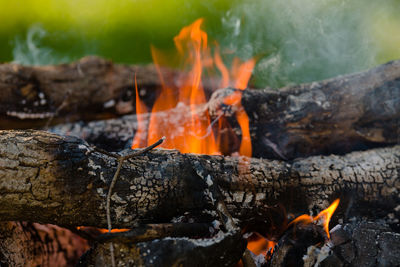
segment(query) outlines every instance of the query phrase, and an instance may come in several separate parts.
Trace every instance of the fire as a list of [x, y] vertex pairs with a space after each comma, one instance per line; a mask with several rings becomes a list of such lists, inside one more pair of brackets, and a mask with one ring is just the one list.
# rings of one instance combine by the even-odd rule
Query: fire
[[248, 242], [247, 249], [248, 249], [256, 255], [258, 255], [262, 253], [265, 254], [269, 253], [272, 254], [275, 246], [276, 244], [276, 242], [269, 240], [257, 234], [253, 234], [253, 238], [250, 240], [248, 240]]
[[[162, 85], [162, 91], [154, 103], [151, 111], [149, 123], [145, 125], [141, 115], [147, 113], [146, 108], [140, 99], [135, 81], [136, 95], [136, 113], [138, 117], [138, 129], [132, 144], [132, 149], [142, 147], [153, 143], [163, 136], [166, 136], [166, 140], [161, 147], [172, 149], [176, 149], [184, 153], [209, 154], [222, 154], [221, 149], [222, 143], [229, 143], [220, 136], [221, 127], [226, 127], [227, 121], [220, 117], [212, 122], [208, 113], [201, 108], [207, 101], [202, 82], [202, 76], [205, 70], [218, 69], [221, 75], [220, 87], [232, 86], [243, 91], [246, 88], [255, 64], [255, 58], [244, 62], [237, 58], [233, 59], [231, 71], [224, 65], [217, 43], [213, 56], [209, 47], [207, 33], [200, 28], [204, 19], [199, 19], [190, 25], [183, 28], [178, 35], [174, 37], [174, 42], [179, 55], [187, 72], [178, 80], [179, 90], [166, 85], [165, 80], [160, 70], [160, 66], [163, 56], [156, 48], [151, 47], [153, 61], [156, 66]], [[240, 155], [251, 156], [252, 152], [248, 117], [241, 103], [242, 91], [238, 91], [225, 99], [224, 104], [234, 106], [236, 119], [242, 131], [242, 137], [239, 150]], [[164, 111], [168, 116], [161, 116], [159, 111]], [[177, 112], [182, 113], [177, 116]]]
[[[82, 231], [89, 231], [93, 229], [94, 230], [100, 234], [108, 233], [108, 229], [100, 228], [91, 227], [83, 226], [79, 226], [75, 229]], [[113, 229], [112, 228], [111, 233], [125, 232], [130, 230], [131, 229], [126, 229], [120, 228], [122, 229]]]
[[307, 224], [315, 222], [320, 222], [323, 226], [329, 240], [330, 238], [329, 227], [329, 223], [331, 218], [337, 207], [339, 205], [340, 199], [336, 199], [328, 208], [320, 212], [317, 216], [313, 217], [309, 215], [302, 215], [293, 220], [290, 224], [294, 224], [301, 223]]

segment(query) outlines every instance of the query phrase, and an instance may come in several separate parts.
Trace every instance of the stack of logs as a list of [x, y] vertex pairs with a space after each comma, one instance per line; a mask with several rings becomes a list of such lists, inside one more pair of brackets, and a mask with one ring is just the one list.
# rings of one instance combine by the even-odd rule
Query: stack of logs
[[[124, 66], [94, 57], [86, 57], [75, 63], [56, 66], [32, 67], [9, 64], [0, 65], [0, 130], [0, 219], [0, 263], [11, 266], [76, 264], [83, 251], [92, 248], [79, 259], [82, 266], [111, 265], [110, 242], [114, 249], [114, 260], [118, 266], [132, 265], [167, 266], [173, 265], [232, 266], [242, 258], [245, 265], [257, 264], [289, 266], [292, 261], [311, 267], [319, 260], [310, 256], [313, 245], [304, 241], [298, 257], [293, 256], [293, 241], [286, 230], [288, 214], [315, 213], [325, 208], [336, 198], [342, 199], [330, 225], [337, 225], [332, 232], [330, 253], [321, 261], [323, 266], [395, 266], [400, 264], [400, 61], [391, 62], [364, 72], [311, 83], [276, 89], [248, 89], [243, 92], [242, 105], [249, 116], [253, 151], [253, 158], [229, 156], [182, 154], [174, 150], [154, 149], [124, 162], [111, 198], [111, 216], [113, 228], [129, 228], [129, 232], [95, 235], [87, 231], [76, 230], [78, 226], [107, 228], [106, 203], [107, 193], [118, 163], [116, 159], [98, 150], [94, 146], [110, 151], [121, 151], [129, 146], [137, 128], [137, 118], [134, 114], [135, 102], [134, 73], [144, 102], [150, 107], [159, 92], [160, 84], [154, 66]], [[279, 242], [270, 262], [257, 263], [257, 257], [247, 257], [245, 232], [255, 232]], [[220, 115], [224, 97], [235, 92], [231, 87], [211, 92], [214, 81], [209, 79], [204, 85], [210, 101], [199, 109], [207, 112], [214, 118]], [[162, 69], [172, 87], [180, 72]], [[234, 122], [234, 114], [223, 108], [224, 117]], [[231, 144], [232, 151], [223, 151], [228, 154], [237, 150], [237, 144]], [[178, 114], [185, 120], [186, 113], [174, 110]]]

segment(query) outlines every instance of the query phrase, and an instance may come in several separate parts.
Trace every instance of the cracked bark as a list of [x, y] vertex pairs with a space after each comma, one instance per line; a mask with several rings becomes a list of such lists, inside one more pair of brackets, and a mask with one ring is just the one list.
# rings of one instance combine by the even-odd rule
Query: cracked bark
[[[242, 105], [249, 116], [253, 149], [253, 156], [270, 158], [283, 157], [290, 159], [319, 154], [341, 154], [356, 150], [372, 148], [400, 142], [400, 61], [394, 61], [363, 72], [339, 77], [319, 82], [290, 86], [276, 90], [269, 89], [261, 90], [244, 90], [242, 97]], [[209, 103], [209, 114], [217, 114], [224, 97], [232, 93], [234, 89], [223, 89], [214, 93]], [[227, 117], [233, 117], [233, 113], [225, 112]]]
[[[343, 199], [342, 207], [347, 209], [340, 212], [344, 217], [363, 212], [396, 212], [399, 201], [400, 145], [361, 152], [354, 152], [344, 156], [318, 156], [286, 162], [261, 159], [185, 154], [172, 150], [157, 149], [125, 162], [122, 169], [112, 197], [111, 214], [114, 228], [131, 228], [140, 223], [152, 223], [169, 222], [173, 218], [189, 212], [195, 217], [200, 215], [205, 210], [213, 210], [209, 186], [217, 185], [231, 215], [245, 225], [253, 220], [262, 220], [264, 224], [271, 226], [273, 208], [276, 203], [282, 203], [289, 212], [302, 213], [315, 208], [326, 207], [335, 198], [339, 196]], [[116, 167], [116, 160], [93, 151], [85, 142], [77, 138], [60, 136], [42, 131], [0, 131], [0, 220], [20, 220], [69, 226], [86, 225], [106, 228], [107, 224], [105, 208], [107, 190]], [[377, 209], [371, 209], [371, 205], [376, 205]], [[353, 206], [345, 205], [346, 201]]]

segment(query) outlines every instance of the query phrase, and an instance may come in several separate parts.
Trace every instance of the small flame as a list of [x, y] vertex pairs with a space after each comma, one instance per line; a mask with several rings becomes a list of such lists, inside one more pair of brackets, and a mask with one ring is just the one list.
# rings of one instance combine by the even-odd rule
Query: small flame
[[[204, 19], [200, 18], [190, 25], [183, 28], [174, 39], [175, 46], [188, 72], [178, 79], [179, 91], [174, 88], [167, 86], [159, 67], [163, 57], [162, 53], [153, 47], [151, 47], [152, 56], [162, 83], [162, 91], [154, 103], [151, 111], [151, 115], [148, 126], [138, 118], [138, 129], [132, 144], [132, 149], [142, 147], [155, 142], [162, 136], [167, 136], [166, 140], [161, 146], [165, 148], [177, 149], [183, 153], [212, 154], [221, 154], [221, 146], [227, 144], [226, 140], [222, 140], [221, 135], [222, 126], [226, 127], [227, 121], [220, 117], [212, 122], [208, 112], [198, 108], [207, 102], [201, 79], [204, 69], [208, 69], [215, 65], [222, 75], [220, 86], [225, 87], [232, 85], [241, 90], [246, 88], [255, 64], [255, 59], [251, 59], [245, 62], [240, 61], [237, 57], [233, 59], [231, 73], [225, 66], [219, 53], [219, 48], [217, 43], [213, 58], [207, 45], [208, 41], [207, 34], [201, 28]], [[252, 152], [248, 117], [241, 103], [242, 91], [227, 97], [225, 104], [234, 106], [237, 121], [242, 131], [242, 137], [238, 154], [250, 156]], [[136, 114], [143, 114], [148, 111], [140, 100], [135, 80], [136, 94]], [[159, 111], [179, 109], [182, 114], [178, 116], [170, 110], [167, 116], [156, 115]], [[212, 127], [218, 119], [217, 127]], [[190, 119], [185, 115], [190, 112]]]
[[339, 204], [340, 200], [341, 199], [336, 199], [328, 208], [320, 212], [317, 216], [313, 217], [309, 215], [302, 215], [293, 220], [289, 225], [294, 224], [300, 223], [309, 224], [315, 222], [320, 222], [323, 226], [329, 240], [330, 238], [329, 227], [329, 223], [332, 216]]
[[138, 129], [133, 141], [132, 146], [133, 147], [143, 147], [145, 146], [144, 141], [142, 137], [144, 136], [145, 132], [145, 128], [143, 114], [147, 113], [147, 109], [146, 106], [140, 99], [137, 85], [136, 74], [135, 75], [135, 82], [136, 102], [136, 110], [138, 125]]
[[258, 234], [254, 233], [249, 239], [248, 241], [247, 248], [249, 250], [257, 256], [261, 254], [265, 256], [267, 260], [269, 260], [273, 253], [276, 243], [276, 242], [267, 239]]
[[[76, 227], [77, 230], [84, 231], [94, 229], [100, 233], [101, 234], [107, 233], [109, 232], [108, 229], [100, 228], [91, 227], [84, 226], [80, 226]], [[121, 228], [121, 229], [116, 228], [118, 229], [113, 229], [112, 228], [111, 233], [115, 233], [122, 232], [130, 231], [132, 229], [125, 229]]]
[[253, 241], [248, 242], [247, 249], [248, 249], [254, 253], [256, 255], [258, 255], [264, 252], [269, 251], [272, 253], [274, 248], [276, 244], [276, 242], [260, 237], [260, 239]]

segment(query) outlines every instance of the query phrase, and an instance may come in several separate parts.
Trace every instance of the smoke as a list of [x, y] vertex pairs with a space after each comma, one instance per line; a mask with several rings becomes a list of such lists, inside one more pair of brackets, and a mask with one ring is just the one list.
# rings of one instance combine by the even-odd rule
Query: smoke
[[279, 87], [293, 83], [309, 82], [324, 79], [342, 74], [359, 71], [370, 67], [376, 64], [377, 49], [374, 44], [374, 38], [369, 32], [366, 22], [371, 14], [371, 10], [378, 7], [371, 1], [347, 0], [267, 0], [255, 0], [242, 3], [222, 17], [222, 23], [225, 34], [220, 42], [227, 49], [244, 58], [255, 56], [259, 58], [252, 83], [258, 86], [264, 86]]
[[65, 56], [61, 56], [55, 52], [50, 47], [46, 47], [43, 43], [43, 40], [48, 36], [48, 32], [39, 24], [34, 24], [29, 28], [25, 37], [17, 36], [14, 41], [15, 42], [13, 52], [13, 61], [20, 64], [27, 65], [39, 65], [54, 64], [68, 62], [69, 58]]

